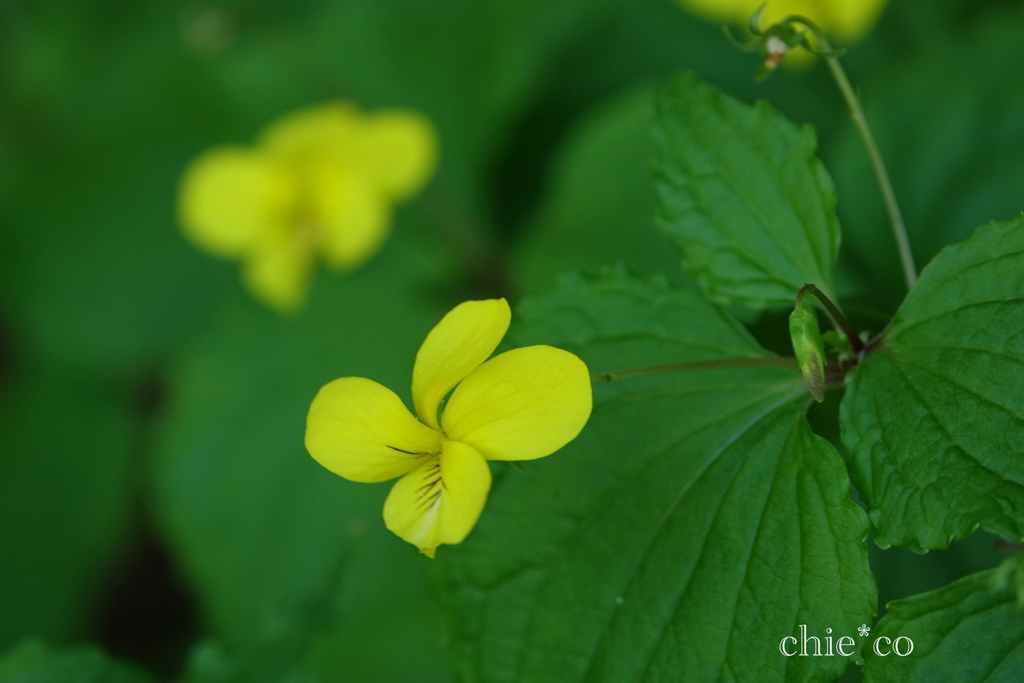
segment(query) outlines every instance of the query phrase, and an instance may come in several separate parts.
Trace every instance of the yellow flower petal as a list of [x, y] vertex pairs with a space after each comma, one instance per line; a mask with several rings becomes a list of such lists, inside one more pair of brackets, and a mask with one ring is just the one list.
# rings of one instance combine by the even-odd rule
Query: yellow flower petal
[[441, 451], [442, 435], [417, 421], [395, 393], [375, 382], [359, 377], [347, 377], [332, 381], [321, 389], [311, 404], [307, 419], [305, 445], [312, 457], [329, 470], [349, 480], [360, 482], [381, 482], [409, 473]]
[[386, 526], [398, 536], [415, 545], [425, 554], [433, 558], [435, 548], [442, 544], [456, 544], [464, 540], [475, 525], [484, 507], [491, 482], [491, 473], [483, 456], [473, 448], [458, 442], [446, 441], [441, 454], [400, 479], [393, 487], [385, 503], [383, 514]]
[[370, 114], [362, 113], [350, 102], [337, 102], [299, 111], [282, 118], [267, 128], [261, 138], [261, 145], [300, 169], [313, 161], [326, 159], [347, 165], [364, 173], [380, 197], [394, 200], [404, 199], [418, 190], [425, 184], [436, 167], [438, 152], [437, 134], [428, 119], [414, 112], [391, 110]]
[[889, 1], [887, 0], [860, 0], [856, 2], [832, 2], [832, 14], [827, 28], [841, 40], [847, 42], [854, 42], [863, 37], [877, 22]]
[[239, 255], [264, 233], [284, 224], [293, 208], [296, 195], [294, 180], [273, 158], [261, 152], [235, 147], [223, 147], [211, 150], [198, 157], [185, 171], [180, 188], [178, 205], [180, 219], [186, 235], [198, 246], [216, 255], [230, 257]]
[[340, 154], [344, 160], [351, 156], [365, 118], [352, 103], [341, 101], [300, 110], [282, 117], [266, 128], [260, 138], [260, 145], [265, 149], [299, 167], [303, 166], [311, 159], [320, 159], [326, 156], [338, 159]]
[[405, 199], [421, 189], [430, 177], [436, 167], [438, 152], [437, 136], [429, 120], [417, 113], [400, 111], [383, 111], [369, 116], [358, 141], [359, 157], [355, 162], [368, 172], [381, 189], [390, 197], [396, 200]]
[[439, 427], [437, 415], [439, 404], [449, 391], [488, 358], [506, 333], [511, 320], [511, 312], [505, 299], [464, 302], [453, 309], [432, 329], [417, 353], [413, 372], [412, 391], [416, 411], [422, 421], [435, 428]]
[[372, 183], [367, 175], [341, 163], [324, 161], [307, 170], [313, 205], [311, 220], [320, 230], [320, 247], [329, 264], [337, 270], [348, 270], [363, 263], [378, 251], [390, 228], [389, 210], [383, 195]]
[[576, 437], [588, 420], [592, 405], [591, 383], [587, 367], [578, 357], [566, 351], [547, 346], [532, 346], [506, 352], [481, 365], [464, 379], [451, 396], [442, 416], [442, 426], [448, 437], [475, 447], [488, 459], [507, 460], [531, 460], [549, 455]]
[[750, 0], [679, 0], [680, 4], [692, 11], [703, 16], [716, 21], [733, 21], [746, 12], [748, 17], [754, 11], [745, 12]]
[[[764, 29], [790, 15], [798, 15], [807, 17], [818, 24], [825, 32], [843, 41], [852, 42], [861, 39], [877, 21], [889, 0], [773, 0], [765, 4], [763, 0], [679, 0], [687, 9], [716, 21], [729, 21], [745, 26], [752, 15], [761, 5], [765, 5], [761, 17], [761, 24]], [[787, 62], [792, 58], [787, 55]]]
[[280, 312], [292, 312], [302, 307], [306, 303], [314, 262], [314, 235], [309, 228], [301, 225], [294, 229], [278, 229], [265, 233], [249, 251], [245, 257], [243, 279], [251, 293], [257, 298]]

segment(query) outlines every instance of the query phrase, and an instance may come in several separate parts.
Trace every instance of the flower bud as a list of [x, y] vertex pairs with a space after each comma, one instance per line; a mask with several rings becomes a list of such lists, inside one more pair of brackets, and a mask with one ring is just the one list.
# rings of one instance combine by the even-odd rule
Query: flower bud
[[809, 391], [816, 401], [822, 402], [824, 397], [826, 357], [816, 314], [813, 307], [800, 298], [789, 319], [790, 333], [795, 356]]
[[765, 68], [773, 71], [780, 64], [783, 58], [790, 48], [786, 41], [778, 35], [773, 34], [768, 36], [766, 43], [766, 60], [764, 64]]

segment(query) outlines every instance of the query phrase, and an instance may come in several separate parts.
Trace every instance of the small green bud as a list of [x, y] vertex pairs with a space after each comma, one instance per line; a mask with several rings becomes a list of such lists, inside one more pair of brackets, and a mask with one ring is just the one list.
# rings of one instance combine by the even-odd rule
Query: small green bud
[[822, 341], [826, 347], [830, 347], [845, 353], [850, 352], [850, 344], [848, 340], [845, 336], [834, 330], [829, 330], [821, 334]]
[[801, 296], [789, 319], [790, 334], [795, 355], [808, 389], [816, 401], [822, 402], [824, 398], [826, 357], [816, 314], [812, 306], [807, 304]]

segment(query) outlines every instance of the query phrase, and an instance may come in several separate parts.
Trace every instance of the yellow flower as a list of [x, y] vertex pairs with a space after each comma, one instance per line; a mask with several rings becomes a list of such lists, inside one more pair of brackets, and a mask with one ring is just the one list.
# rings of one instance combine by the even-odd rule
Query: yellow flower
[[416, 113], [401, 111], [362, 112], [350, 103], [340, 102], [292, 113], [267, 127], [253, 147], [225, 146], [212, 149], [197, 157], [184, 173], [179, 194], [179, 216], [186, 235], [201, 248], [217, 256], [242, 260], [244, 282], [255, 297], [281, 311], [293, 311], [305, 303], [312, 271], [318, 256], [336, 270], [350, 270], [370, 258], [380, 247], [390, 227], [392, 205], [419, 191], [433, 172], [437, 155], [436, 135], [429, 122]]
[[[761, 18], [762, 27], [767, 27], [792, 14], [800, 15], [811, 19], [827, 33], [843, 42], [855, 42], [864, 36], [877, 21], [888, 0], [768, 0]], [[754, 13], [766, 0], [678, 0], [681, 4], [696, 13], [717, 21], [736, 23], [745, 26]]]
[[[308, 451], [321, 465], [344, 478], [358, 482], [380, 482], [399, 477], [386, 500], [383, 515], [387, 528], [432, 558], [438, 545], [460, 543], [474, 527], [483, 509], [492, 479], [487, 460], [530, 460], [548, 456], [576, 437], [588, 420], [592, 406], [591, 383], [586, 365], [572, 353], [547, 346], [520, 347], [487, 360], [507, 331], [511, 316], [505, 299], [465, 302], [451, 310], [429, 334], [417, 353], [411, 386], [418, 421], [392, 391], [370, 380], [356, 377], [339, 378], [321, 388], [308, 413], [305, 444]], [[451, 396], [441, 411], [442, 399], [451, 392]]]

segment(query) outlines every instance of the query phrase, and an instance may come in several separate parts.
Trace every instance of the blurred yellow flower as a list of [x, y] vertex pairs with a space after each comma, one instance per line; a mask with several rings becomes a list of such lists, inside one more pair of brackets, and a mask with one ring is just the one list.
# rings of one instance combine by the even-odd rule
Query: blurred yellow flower
[[767, 27], [794, 13], [811, 19], [828, 34], [843, 42], [850, 43], [861, 39], [877, 21], [888, 0], [770, 0], [765, 4], [765, 0], [677, 0], [685, 7], [700, 15], [719, 21], [746, 25], [752, 14], [764, 3], [761, 25]]
[[353, 269], [377, 253], [390, 228], [392, 206], [418, 191], [431, 176], [436, 165], [437, 143], [433, 127], [423, 116], [405, 111], [362, 112], [348, 102], [338, 102], [289, 114], [268, 127], [253, 147], [225, 146], [208, 150], [193, 161], [184, 173], [179, 192], [178, 213], [185, 233], [194, 244], [217, 256], [242, 260], [244, 282], [254, 296], [281, 312], [295, 310], [305, 303], [312, 271], [318, 256], [335, 270]]
[[[492, 479], [487, 460], [529, 460], [549, 456], [576, 437], [588, 420], [592, 405], [591, 383], [586, 365], [574, 354], [545, 345], [514, 349], [487, 360], [508, 330], [511, 314], [505, 299], [464, 302], [448, 313], [428, 335], [416, 356], [411, 387], [418, 421], [392, 391], [368, 379], [353, 377], [339, 378], [321, 388], [308, 412], [305, 444], [308, 451], [324, 468], [355, 482], [380, 482], [399, 477], [386, 500], [383, 514], [387, 528], [432, 558], [438, 545], [460, 543], [474, 527], [484, 507]], [[451, 396], [441, 411], [442, 399], [451, 392]]]

